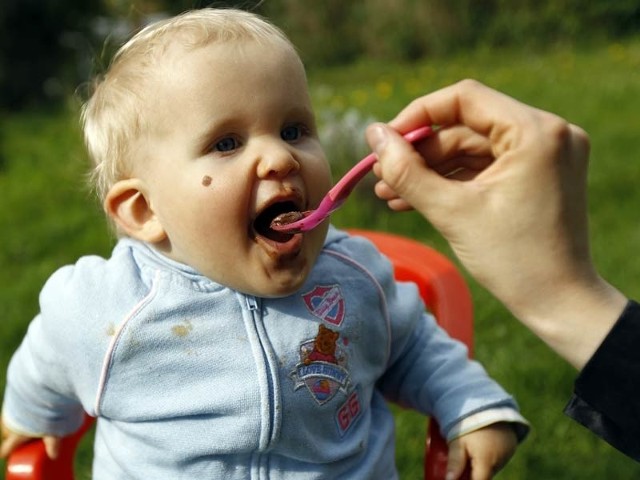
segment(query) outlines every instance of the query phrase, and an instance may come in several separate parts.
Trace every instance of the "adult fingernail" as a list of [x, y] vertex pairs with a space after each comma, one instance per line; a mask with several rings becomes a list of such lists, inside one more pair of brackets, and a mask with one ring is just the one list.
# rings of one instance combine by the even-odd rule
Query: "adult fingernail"
[[371, 148], [376, 154], [380, 154], [384, 148], [388, 140], [388, 133], [385, 126], [381, 124], [373, 124], [367, 131], [367, 138]]

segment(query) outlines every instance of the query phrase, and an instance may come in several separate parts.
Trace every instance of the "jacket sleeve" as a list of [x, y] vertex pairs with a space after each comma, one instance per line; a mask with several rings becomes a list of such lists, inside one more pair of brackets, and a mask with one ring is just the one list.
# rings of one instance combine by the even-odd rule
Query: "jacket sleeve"
[[[3, 405], [3, 422], [12, 430], [32, 436], [40, 436], [46, 434], [61, 436], [71, 433], [79, 428], [83, 418], [83, 409], [76, 397], [73, 385], [70, 378], [74, 369], [70, 360], [74, 355], [68, 342], [70, 325], [59, 322], [41, 313], [32, 321], [20, 346], [12, 357], [7, 374], [7, 381]], [[58, 286], [70, 270], [63, 269], [52, 276], [41, 293], [41, 305], [56, 302], [64, 303], [59, 296]]]
[[[450, 439], [454, 427], [465, 419], [484, 411], [495, 409], [518, 411], [517, 403], [503, 388], [490, 378], [484, 368], [477, 362], [469, 359], [466, 346], [448, 336], [446, 332], [438, 326], [433, 316], [422, 312], [422, 303], [415, 312], [406, 312], [406, 306], [412, 303], [407, 300], [415, 296], [413, 285], [399, 284], [398, 289], [399, 295], [388, 304], [396, 306], [392, 310], [392, 346], [389, 366], [379, 385], [386, 397], [390, 400], [436, 418], [446, 438]], [[521, 419], [518, 437], [523, 439], [528, 429], [525, 419]], [[513, 418], [509, 416], [504, 421], [509, 421]]]
[[580, 373], [575, 383], [573, 395], [565, 409], [566, 414], [592, 431], [620, 451], [640, 462], [640, 396], [637, 385], [640, 374], [640, 304], [634, 301], [629, 301], [621, 316], [601, 345]]

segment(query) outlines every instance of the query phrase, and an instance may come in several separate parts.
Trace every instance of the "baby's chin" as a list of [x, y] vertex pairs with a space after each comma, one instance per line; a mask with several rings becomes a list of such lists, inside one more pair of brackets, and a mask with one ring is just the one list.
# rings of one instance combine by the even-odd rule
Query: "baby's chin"
[[309, 275], [300, 275], [295, 278], [273, 278], [267, 283], [261, 285], [257, 284], [251, 285], [247, 285], [246, 288], [237, 289], [245, 294], [261, 298], [270, 298], [274, 299], [287, 297], [292, 295], [302, 288], [308, 276]]
[[326, 234], [326, 228], [319, 227], [319, 231], [314, 232], [311, 236], [307, 233], [306, 241], [295, 258], [289, 258], [283, 257], [272, 263], [270, 257], [266, 262], [261, 276], [263, 280], [254, 277], [251, 287], [244, 290], [245, 292], [258, 297], [271, 298], [279, 298], [293, 295], [302, 288], [313, 270], [323, 245]]

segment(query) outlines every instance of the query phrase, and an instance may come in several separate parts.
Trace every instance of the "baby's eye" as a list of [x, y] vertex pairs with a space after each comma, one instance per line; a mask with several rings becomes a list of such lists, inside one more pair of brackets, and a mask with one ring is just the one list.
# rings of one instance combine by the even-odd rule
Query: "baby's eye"
[[302, 125], [296, 124], [298, 125], [291, 125], [284, 127], [281, 131], [281, 137], [284, 141], [289, 142], [294, 142], [298, 140], [307, 133], [307, 129]]
[[214, 150], [220, 152], [229, 152], [236, 149], [240, 146], [238, 140], [233, 137], [224, 137], [216, 142], [213, 147]]

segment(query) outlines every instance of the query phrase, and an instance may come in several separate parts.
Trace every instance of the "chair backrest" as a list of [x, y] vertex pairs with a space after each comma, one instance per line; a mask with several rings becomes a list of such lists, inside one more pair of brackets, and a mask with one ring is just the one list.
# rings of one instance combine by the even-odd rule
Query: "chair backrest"
[[[473, 340], [473, 318], [471, 297], [463, 277], [450, 260], [430, 247], [413, 240], [393, 234], [363, 230], [349, 230], [352, 234], [366, 237], [374, 243], [380, 251], [390, 259], [394, 267], [396, 279], [402, 281], [412, 281], [417, 284], [423, 301], [436, 317], [439, 323], [450, 335], [466, 344], [471, 356]], [[12, 453], [7, 462], [6, 480], [73, 480], [73, 460], [77, 446], [81, 438], [94, 421], [88, 416], [83, 427], [73, 435], [64, 439], [60, 455], [57, 460], [53, 461], [47, 458], [42, 441], [35, 441], [21, 447]], [[428, 429], [425, 449], [424, 472], [425, 480], [440, 480], [445, 479], [448, 449], [435, 420], [431, 419]]]

